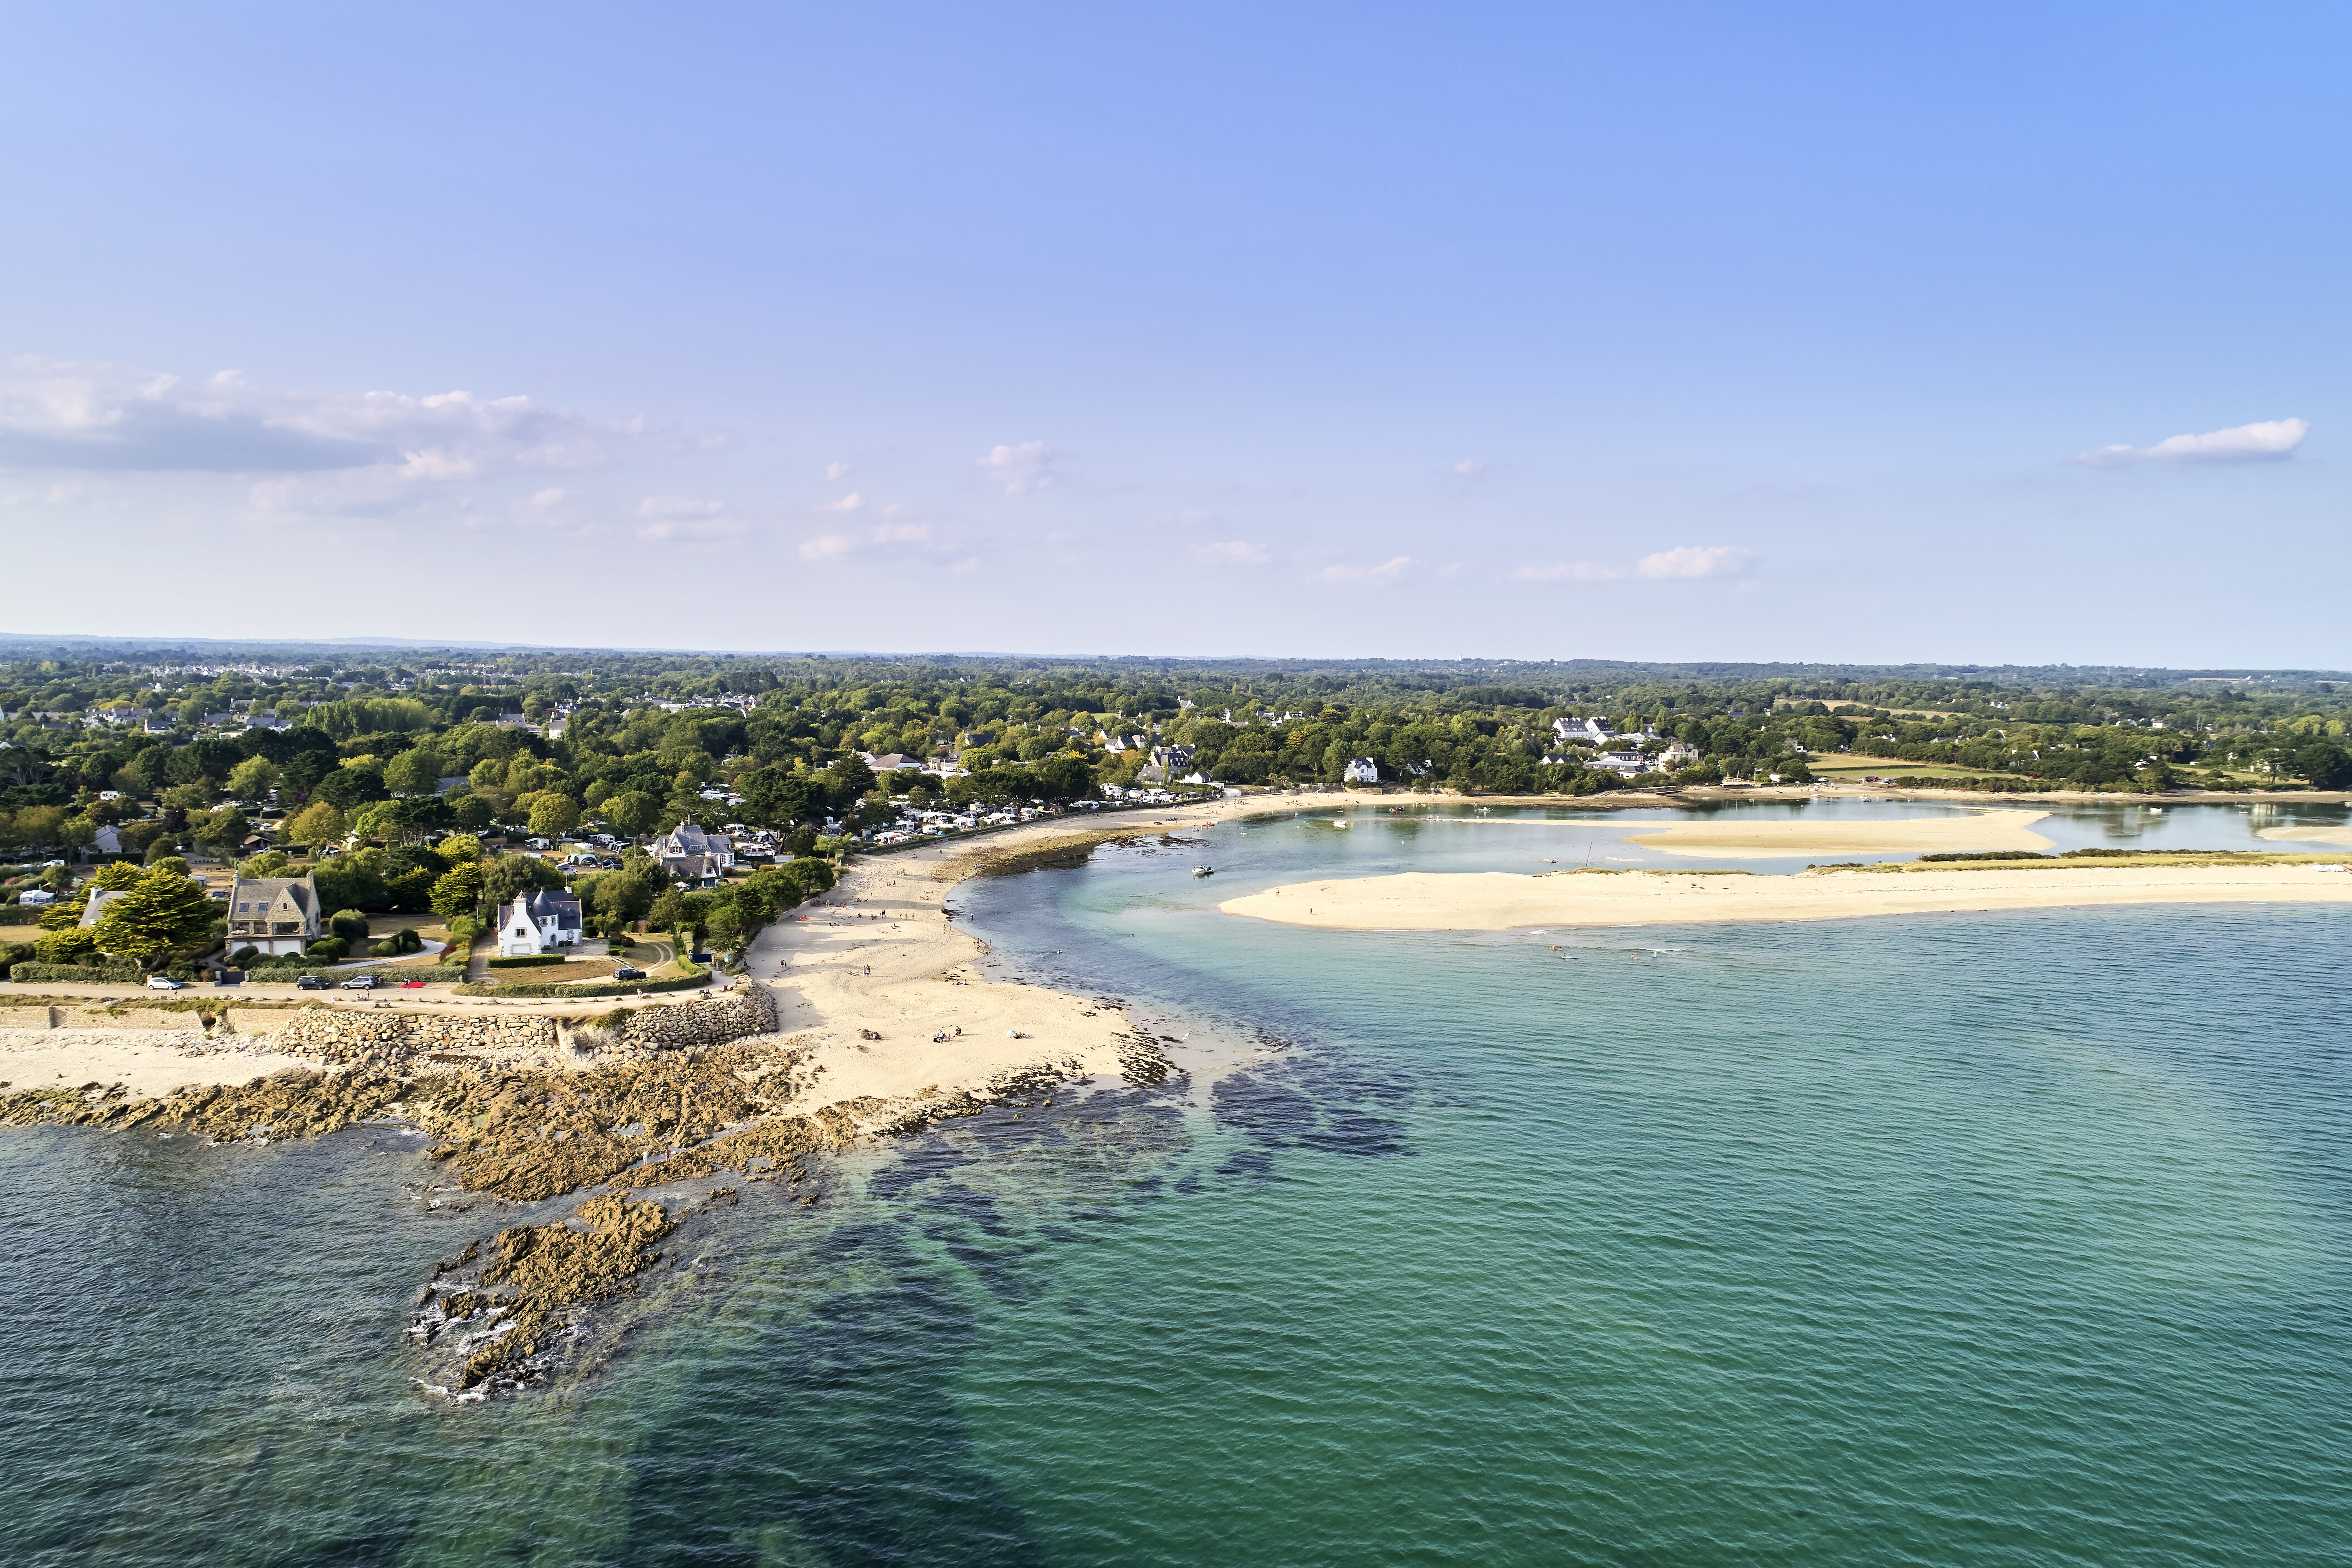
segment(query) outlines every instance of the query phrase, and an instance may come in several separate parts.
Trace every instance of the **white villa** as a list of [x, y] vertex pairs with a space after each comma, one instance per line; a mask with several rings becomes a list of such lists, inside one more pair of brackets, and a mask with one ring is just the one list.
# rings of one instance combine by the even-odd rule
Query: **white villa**
[[502, 907], [498, 935], [499, 957], [531, 956], [578, 944], [583, 933], [580, 899], [568, 894], [541, 890], [518, 897], [512, 905]]
[[1343, 771], [1343, 781], [1349, 784], [1375, 784], [1379, 782], [1379, 773], [1375, 759], [1369, 757], [1360, 757], [1349, 760]]

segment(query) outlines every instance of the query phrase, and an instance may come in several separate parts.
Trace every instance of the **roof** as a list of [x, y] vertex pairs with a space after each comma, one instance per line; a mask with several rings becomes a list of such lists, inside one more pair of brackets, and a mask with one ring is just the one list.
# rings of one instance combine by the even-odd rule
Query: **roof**
[[665, 842], [671, 847], [670, 853], [686, 855], [721, 854], [732, 851], [732, 842], [726, 835], [707, 833], [693, 823], [680, 823], [666, 838]]
[[240, 875], [232, 881], [230, 902], [231, 913], [236, 913], [238, 903], [254, 902], [283, 907], [289, 903], [306, 917], [316, 918], [318, 907], [318, 897], [312, 878], [307, 874], [299, 878], [247, 878]]
[[85, 929], [94, 927], [101, 917], [103, 905], [122, 896], [123, 889], [98, 889], [93, 891], [87, 906], [79, 922], [79, 926]]
[[560, 928], [578, 928], [582, 922], [582, 908], [579, 897], [567, 893], [541, 889], [517, 898], [516, 906], [535, 923], [552, 921]]

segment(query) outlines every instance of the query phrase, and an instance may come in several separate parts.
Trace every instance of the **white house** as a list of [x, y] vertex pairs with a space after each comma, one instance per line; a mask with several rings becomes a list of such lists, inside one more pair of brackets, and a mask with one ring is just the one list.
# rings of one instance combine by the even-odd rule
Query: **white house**
[[1601, 744], [1616, 739], [1618, 732], [1612, 721], [1597, 718], [1561, 718], [1554, 721], [1553, 728], [1556, 738], [1561, 742]]
[[1652, 770], [1653, 763], [1637, 752], [1604, 752], [1597, 756], [1587, 765], [1596, 770], [1612, 772], [1628, 777]]
[[1343, 781], [1349, 784], [1375, 784], [1379, 782], [1379, 773], [1375, 760], [1370, 757], [1352, 758], [1343, 769]]
[[583, 927], [580, 899], [565, 893], [540, 890], [520, 896], [510, 905], [502, 908], [498, 936], [500, 957], [531, 956], [580, 943]]

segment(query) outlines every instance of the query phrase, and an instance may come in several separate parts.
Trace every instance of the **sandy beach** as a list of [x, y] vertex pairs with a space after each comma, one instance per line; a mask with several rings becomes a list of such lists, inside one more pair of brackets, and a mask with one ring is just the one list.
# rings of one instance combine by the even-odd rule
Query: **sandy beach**
[[1332, 929], [1399, 931], [1500, 930], [1533, 926], [1612, 926], [1687, 922], [1837, 920], [1868, 916], [2164, 903], [2352, 902], [2352, 874], [2321, 874], [2309, 865], [2260, 866], [2144, 866], [2005, 870], [1811, 873], [1775, 877], [1668, 872], [1544, 874], [1415, 874], [1295, 884], [1223, 902], [1223, 912], [1284, 923]]
[[[753, 982], [773, 991], [781, 1029], [793, 1037], [803, 1079], [814, 1079], [821, 1101], [870, 1097], [887, 1101], [979, 1089], [994, 1078], [1039, 1067], [1115, 1079], [1138, 1027], [1124, 1013], [1085, 997], [997, 976], [985, 942], [957, 926], [947, 911], [956, 886], [989, 862], [1051, 847], [1171, 834], [1297, 804], [1288, 796], [1249, 801], [1221, 800], [1154, 814], [1128, 812], [1108, 819], [1057, 818], [979, 839], [954, 841], [855, 861], [832, 892], [761, 932], [747, 958]], [[1347, 798], [1318, 795], [1318, 805]]]
[[2043, 811], [2003, 808], [1969, 815], [1881, 821], [1703, 821], [1677, 824], [1652, 832], [1628, 836], [1623, 841], [1677, 855], [1715, 858], [1780, 858], [1806, 855], [1864, 855], [2048, 849], [2053, 841], [2029, 829], [2029, 825], [2051, 815]]
[[267, 1039], [248, 1037], [212, 1040], [194, 1024], [177, 1029], [60, 1027], [50, 1029], [9, 1026], [5, 1014], [0, 1014], [0, 1091], [79, 1087], [90, 1083], [122, 1086], [132, 1099], [163, 1098], [182, 1088], [215, 1084], [240, 1084], [286, 1068], [315, 1068], [321, 1065], [310, 1058], [274, 1052]]

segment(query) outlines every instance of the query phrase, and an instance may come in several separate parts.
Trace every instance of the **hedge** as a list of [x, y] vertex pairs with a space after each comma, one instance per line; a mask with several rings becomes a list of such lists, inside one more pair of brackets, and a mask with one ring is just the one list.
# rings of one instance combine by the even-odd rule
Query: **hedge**
[[9, 967], [9, 976], [12, 981], [29, 983], [90, 984], [135, 984], [144, 979], [143, 972], [133, 965], [110, 965], [95, 966], [48, 964], [37, 963], [17, 963]]
[[455, 994], [463, 995], [541, 997], [604, 997], [631, 995], [640, 991], [649, 994], [681, 990], [704, 985], [710, 978], [707, 971], [691, 975], [667, 980], [569, 984], [467, 984], [455, 987]]
[[[392, 981], [418, 980], [435, 984], [461, 980], [467, 973], [464, 965], [420, 965], [392, 968], [375, 967], [353, 970], [346, 973], [329, 975], [331, 984], [340, 984], [341, 980], [372, 973]], [[247, 984], [294, 984], [303, 973], [327, 973], [318, 966], [257, 966], [246, 972]]]
[[492, 968], [507, 968], [560, 964], [568, 961], [567, 955], [561, 953], [544, 953], [539, 954], [489, 958], [486, 964]]
[[0, 926], [21, 926], [37, 924], [44, 906], [27, 906], [17, 904], [0, 906]]

